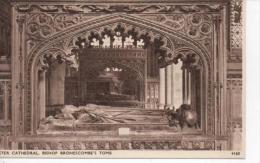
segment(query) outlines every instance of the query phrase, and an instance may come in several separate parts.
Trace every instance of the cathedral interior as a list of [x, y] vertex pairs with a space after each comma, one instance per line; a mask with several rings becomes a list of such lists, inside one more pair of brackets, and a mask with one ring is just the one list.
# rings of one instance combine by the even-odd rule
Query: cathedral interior
[[79, 149], [138, 150], [240, 150], [243, 144], [242, 117], [242, 37], [243, 33], [242, 0], [162, 0], [152, 0], [148, 2], [144, 0], [109, 0], [105, 2], [101, 0], [0, 0], [0, 149], [41, 150]]

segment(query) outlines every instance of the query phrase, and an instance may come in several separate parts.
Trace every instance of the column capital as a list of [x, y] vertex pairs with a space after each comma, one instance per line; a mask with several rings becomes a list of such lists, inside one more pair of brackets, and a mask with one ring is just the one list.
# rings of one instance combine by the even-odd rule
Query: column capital
[[16, 21], [18, 25], [18, 28], [19, 32], [22, 32], [24, 23], [25, 23], [26, 17], [25, 15], [19, 15], [16, 17]]
[[43, 71], [43, 72], [48, 70], [48, 69], [50, 66], [49, 62], [48, 62], [44, 56], [41, 56], [39, 60], [38, 67], [39, 67], [39, 71]]
[[222, 19], [221, 15], [217, 14], [212, 16], [212, 20], [214, 25], [217, 26], [221, 23]]

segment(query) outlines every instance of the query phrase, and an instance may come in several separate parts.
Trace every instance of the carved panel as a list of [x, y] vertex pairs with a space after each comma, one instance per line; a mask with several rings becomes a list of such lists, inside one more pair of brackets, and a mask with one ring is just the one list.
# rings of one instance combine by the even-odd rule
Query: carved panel
[[27, 42], [29, 52], [35, 46], [46, 38], [51, 36], [56, 33], [72, 26], [79, 23], [90, 19], [94, 17], [95, 16], [88, 16], [80, 14], [61, 14], [63, 13], [57, 14], [40, 13], [34, 14], [36, 13], [32, 14], [28, 14], [27, 27], [27, 33], [28, 37]]
[[145, 18], [164, 25], [171, 28], [172, 30], [180, 32], [196, 40], [203, 40], [207, 38], [210, 39], [212, 35], [209, 35], [213, 32], [212, 21], [212, 16], [209, 14], [194, 13], [192, 14], [163, 14], [157, 15], [145, 14], [137, 15], [140, 17]]
[[234, 48], [242, 48], [242, 44], [243, 28], [243, 4], [243, 0], [232, 0], [231, 3], [231, 20], [230, 24], [231, 40], [231, 47]]
[[227, 97], [232, 99], [226, 101], [230, 102], [228, 103], [230, 111], [231, 111], [231, 120], [234, 120], [238, 122], [240, 126], [243, 123], [238, 121], [242, 120], [242, 79], [238, 79], [240, 78], [236, 79], [228, 79], [227, 82], [227, 88], [230, 94], [231, 95]]
[[242, 61], [242, 47], [240, 48], [235, 48], [231, 49], [231, 51], [227, 59], [228, 62], [231, 63], [240, 63], [241, 65]]
[[25, 142], [25, 149], [28, 150], [215, 150], [215, 141], [209, 140], [182, 140], [178, 140], [174, 141], [168, 140], [159, 140], [129, 141], [124, 141], [121, 140], [117, 141], [109, 141], [87, 142], [86, 141], [70, 142]]
[[159, 4], [153, 5], [135, 5], [137, 4], [128, 5], [102, 4], [86, 5], [88, 4], [72, 5], [63, 4], [57, 5], [33, 5], [28, 4], [24, 5], [17, 5], [16, 7], [17, 11], [22, 12], [32, 13], [33, 12], [46, 12], [50, 13], [55, 12], [76, 13], [97, 13], [106, 14], [118, 12], [131, 14], [142, 13], [192, 13], [196, 12], [201, 13], [212, 13], [220, 11], [222, 9], [222, 5], [217, 4], [207, 5], [166, 5], [162, 4], [158, 5]]
[[43, 39], [50, 36], [56, 32], [61, 31], [67, 28], [80, 22], [88, 20], [94, 17], [95, 16], [90, 16], [79, 14], [55, 14], [40, 13], [36, 14], [28, 14], [27, 33], [28, 31], [29, 36], [40, 39]]
[[[0, 132], [10, 132], [10, 128], [11, 112], [10, 99], [11, 101], [11, 81], [8, 79], [0, 79], [0, 125], [1, 127]], [[2, 120], [4, 121], [1, 121]]]
[[[122, 13], [133, 14], [141, 18], [150, 20], [161, 25], [171, 28], [171, 30], [177, 31], [201, 43], [210, 52], [212, 45], [212, 31], [213, 31], [211, 14], [222, 11], [222, 5], [131, 5], [133, 6], [125, 5], [55, 5], [19, 5], [15, 8], [21, 13], [27, 13], [28, 17], [27, 24], [27, 33], [29, 37], [27, 41], [29, 50], [36, 46], [37, 43], [42, 40], [79, 23], [88, 21], [88, 20], [110, 14], [124, 12]], [[94, 17], [93, 13], [97, 14]]]
[[10, 149], [9, 138], [10, 133], [1, 133], [0, 138], [0, 150], [6, 150]]
[[227, 117], [229, 117], [228, 120], [228, 134], [230, 135], [231, 141], [231, 148], [236, 150], [240, 150], [242, 146], [241, 147], [242, 139], [242, 130], [243, 126], [242, 115], [242, 79], [236, 78], [232, 79], [228, 79], [227, 82], [227, 105], [228, 113]]

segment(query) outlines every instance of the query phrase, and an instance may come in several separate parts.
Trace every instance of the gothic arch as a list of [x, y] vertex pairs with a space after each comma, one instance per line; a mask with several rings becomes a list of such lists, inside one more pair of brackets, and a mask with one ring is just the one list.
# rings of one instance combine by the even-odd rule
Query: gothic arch
[[[109, 24], [122, 23], [128, 24], [132, 26], [138, 27], [147, 31], [150, 31], [156, 34], [166, 38], [170, 41], [171, 47], [173, 52], [173, 56], [175, 55], [174, 50], [180, 51], [180, 49], [174, 49], [174, 43], [172, 38], [179, 41], [186, 47], [190, 47], [201, 59], [204, 66], [205, 74], [205, 83], [207, 83], [207, 86], [205, 86], [205, 97], [207, 97], [207, 103], [205, 106], [205, 110], [211, 107], [211, 92], [212, 90], [210, 81], [212, 68], [211, 60], [211, 56], [203, 46], [198, 42], [189, 37], [184, 35], [177, 31], [174, 31], [170, 28], [151, 21], [130, 15], [122, 14], [113, 14], [99, 18], [90, 20], [76, 25], [55, 34], [38, 44], [28, 55], [26, 62], [26, 67], [27, 75], [26, 73], [27, 83], [27, 93], [26, 97], [28, 102], [26, 107], [28, 110], [26, 111], [32, 114], [35, 104], [34, 100], [35, 92], [33, 92], [35, 83], [35, 72], [36, 68], [41, 56], [45, 54], [46, 50], [50, 52], [50, 49], [55, 49], [57, 53], [57, 51], [62, 51], [66, 56], [71, 48], [69, 43], [73, 40], [73, 37], [80, 35], [90, 30], [101, 27], [109, 25]], [[32, 126], [28, 128], [28, 126], [32, 125], [32, 120], [25, 120], [25, 126], [27, 130], [34, 131]], [[56, 48], [57, 46], [61, 46], [61, 48]]]
[[[34, 47], [28, 55], [27, 63], [33, 63], [34, 57], [41, 54], [44, 49], [54, 46], [61, 45], [66, 49], [68, 46], [69, 40], [76, 36], [84, 33], [89, 30], [91, 30], [115, 23], [125, 23], [137, 27], [142, 28], [146, 31], [151, 31], [164, 37], [168, 39], [171, 45], [175, 44], [169, 36], [170, 36], [184, 43], [188, 47], [190, 46], [197, 51], [199, 56], [206, 59], [209, 64], [211, 56], [203, 46], [198, 42], [192, 38], [185, 35], [166, 26], [144, 19], [130, 15], [124, 14], [112, 14], [110, 15], [99, 18], [90, 20], [73, 26], [65, 30], [52, 35], [52, 36], [39, 43], [36, 47]], [[66, 43], [59, 44], [62, 40], [63, 42], [65, 38]]]

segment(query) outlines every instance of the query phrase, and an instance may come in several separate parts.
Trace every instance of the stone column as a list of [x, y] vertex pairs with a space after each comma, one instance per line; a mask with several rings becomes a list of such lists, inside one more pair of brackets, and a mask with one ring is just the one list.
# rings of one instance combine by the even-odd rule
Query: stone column
[[187, 71], [188, 70], [184, 69], [182, 71], [182, 79], [183, 83], [182, 88], [183, 88], [182, 93], [183, 91], [183, 103], [186, 104], [187, 104], [187, 91], [186, 93], [187, 89], [187, 81], [186, 83], [187, 78], [186, 73], [187, 75]]
[[186, 104], [190, 104], [191, 102], [191, 74], [187, 69], [183, 69], [183, 103]]
[[39, 74], [39, 82], [38, 80], [39, 84], [39, 113], [37, 114], [41, 115], [39, 117], [40, 119], [38, 120], [45, 118], [46, 106], [46, 94], [45, 89], [46, 91], [45, 87], [46, 87], [45, 81], [46, 83], [45, 72], [47, 71], [41, 70]]
[[65, 65], [66, 67], [65, 63], [59, 64], [60, 63], [55, 64], [57, 63], [53, 64], [51, 68], [50, 83], [50, 105], [63, 105], [65, 101], [64, 102], [65, 84]]
[[177, 109], [175, 107], [177, 106], [174, 106], [174, 103], [175, 99], [174, 101], [175, 91], [175, 87], [174, 89], [175, 85], [174, 81], [175, 77], [174, 79], [175, 74], [173, 73], [175, 73], [174, 70], [175, 72], [174, 67], [175, 67], [173, 63], [171, 66], [171, 99], [172, 109]]
[[165, 105], [165, 68], [160, 68], [159, 73], [160, 81], [159, 85], [160, 83], [159, 94], [159, 109], [164, 109]]
[[[196, 99], [197, 92], [196, 88], [198, 84], [198, 81], [196, 80], [196, 76], [198, 76], [197, 73], [198, 75], [198, 71], [196, 70], [192, 70], [194, 71], [190, 72], [190, 77], [191, 75], [190, 82], [190, 88], [191, 92], [190, 97], [190, 103], [192, 108], [195, 109], [196, 109], [196, 102], [197, 104]], [[198, 102], [199, 104], [199, 101]]]
[[221, 114], [223, 111], [224, 106], [223, 105], [222, 98], [223, 100], [221, 84], [222, 86], [223, 81], [221, 80], [223, 71], [222, 66], [223, 68], [223, 59], [221, 55], [223, 53], [221, 45], [221, 41], [224, 39], [221, 39], [221, 30], [220, 32], [221, 26], [221, 15], [216, 15], [213, 17], [214, 29], [214, 56], [213, 60], [214, 66], [214, 87], [215, 109], [215, 134], [217, 135], [221, 135], [222, 129], [221, 124], [223, 119], [222, 118]]
[[24, 36], [25, 28], [24, 28], [26, 16], [23, 14], [18, 14], [15, 8], [13, 8], [12, 11], [12, 24], [11, 41], [12, 39], [11, 47], [12, 51], [11, 52], [12, 59], [11, 63], [12, 85], [11, 92], [12, 90], [12, 102], [11, 106], [12, 110], [12, 136], [16, 136], [20, 134], [20, 135], [24, 133], [24, 129], [25, 127], [28, 132], [32, 129], [30, 124], [29, 123], [25, 125], [23, 123], [28, 121], [27, 120], [23, 120], [24, 110], [24, 71], [24, 46], [25, 40]]
[[187, 104], [191, 104], [191, 72], [187, 70]]
[[172, 66], [170, 65], [169, 64], [166, 68], [166, 89], [165, 87], [166, 91], [166, 108], [172, 108]]
[[4, 99], [3, 98], [4, 102], [4, 109], [3, 107], [4, 111], [4, 120], [9, 120], [8, 116], [9, 116], [10, 109], [9, 102], [10, 95], [9, 92], [10, 94], [9, 87], [9, 82], [11, 81], [4, 81], [3, 83], [4, 97], [3, 95]]
[[182, 65], [183, 64], [179, 63], [175, 65], [175, 64], [172, 65], [173, 69], [173, 73], [172, 77], [173, 81], [172, 80], [173, 84], [172, 89], [173, 90], [172, 95], [173, 93], [172, 97], [173, 96], [172, 102], [175, 109], [178, 109], [179, 108], [182, 103], [183, 105], [183, 84], [184, 86], [183, 79], [183, 70], [181, 69]]

